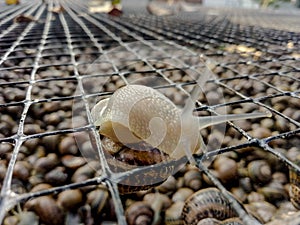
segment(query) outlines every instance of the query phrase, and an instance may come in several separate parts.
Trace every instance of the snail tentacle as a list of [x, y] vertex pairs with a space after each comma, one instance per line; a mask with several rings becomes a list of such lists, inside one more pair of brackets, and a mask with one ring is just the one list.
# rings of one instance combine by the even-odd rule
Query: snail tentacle
[[265, 113], [253, 113], [237, 114], [221, 115], [213, 116], [197, 117], [198, 119], [199, 125], [199, 129], [202, 129], [212, 125], [221, 124], [219, 123], [227, 122], [233, 120], [251, 119], [265, 117], [269, 117], [270, 114], [267, 112]]

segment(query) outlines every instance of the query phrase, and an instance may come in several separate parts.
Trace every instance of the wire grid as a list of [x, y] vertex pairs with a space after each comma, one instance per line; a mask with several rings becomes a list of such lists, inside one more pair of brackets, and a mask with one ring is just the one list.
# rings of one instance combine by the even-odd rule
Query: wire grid
[[[236, 23], [234, 16], [223, 12], [218, 15], [212, 13], [200, 14], [184, 14], [174, 17], [158, 17], [141, 14], [124, 15], [120, 18], [112, 18], [102, 14], [89, 14], [87, 4], [83, 1], [48, 1], [47, 5], [39, 1], [31, 1], [15, 7], [7, 6], [3, 8], [0, 15], [1, 36], [1, 62], [1, 93], [4, 93], [1, 100], [1, 122], [5, 121], [5, 114], [13, 114], [11, 130], [1, 129], [0, 145], [12, 144], [5, 175], [1, 185], [0, 218], [3, 219], [7, 211], [20, 202], [41, 196], [60, 192], [66, 190], [104, 183], [109, 189], [114, 205], [122, 205], [115, 181], [139, 172], [139, 170], [112, 175], [107, 166], [96, 129], [92, 124], [90, 99], [109, 96], [113, 92], [89, 92], [87, 86], [89, 79], [97, 78], [104, 74], [87, 74], [80, 68], [85, 68], [100, 56], [105, 58], [105, 64], [109, 65], [108, 77], [118, 76], [125, 85], [129, 83], [131, 72], [120, 70], [117, 62], [107, 56], [107, 50], [117, 47], [134, 56], [128, 61], [142, 63], [148, 67], [144, 73], [157, 73], [166, 81], [164, 88], [176, 88], [186, 93], [185, 87], [192, 84], [173, 81], [163, 70], [155, 68], [151, 62], [152, 58], [147, 58], [129, 43], [137, 41], [143, 46], [164, 56], [155, 60], [173, 60], [181, 70], [196, 69], [200, 66], [192, 61], [202, 53], [217, 62], [216, 74], [218, 78], [208, 82], [223, 90], [225, 97], [230, 96], [225, 102], [211, 105], [198, 103], [197, 112], [207, 111], [214, 114], [219, 108], [252, 105], [271, 111], [276, 120], [286, 124], [285, 128], [266, 137], [256, 137], [238, 124], [229, 122], [228, 126], [245, 139], [237, 144], [215, 149], [201, 156], [195, 156], [200, 168], [213, 182], [229, 200], [245, 224], [260, 224], [255, 219], [248, 215], [240, 204], [229, 195], [225, 187], [212, 175], [207, 167], [203, 166], [202, 162], [218, 154], [250, 147], [257, 147], [273, 154], [287, 165], [299, 172], [300, 168], [277, 149], [276, 142], [284, 149], [299, 145], [299, 113], [289, 114], [275, 105], [289, 102], [297, 112], [299, 105], [299, 34], [295, 33]], [[14, 181], [14, 168], [22, 154], [28, 154], [34, 140], [41, 140], [49, 144], [48, 138], [55, 142], [57, 135], [77, 134], [92, 134], [96, 140], [102, 174], [84, 181], [58, 185], [46, 190], [34, 192], [25, 189], [20, 191]], [[74, 105], [74, 101], [80, 102], [84, 109], [77, 127], [70, 119], [61, 119], [57, 127], [34, 123], [34, 118], [42, 115], [37, 113], [42, 107], [55, 108], [59, 102], [64, 109], [70, 111], [70, 105]], [[12, 19], [21, 14], [33, 15], [35, 21], [28, 23], [14, 23]], [[178, 56], [170, 55], [167, 49], [159, 49], [150, 40], [159, 40], [178, 52]], [[118, 224], [126, 224], [123, 207], [115, 207]], [[251, 84], [261, 86], [261, 94], [251, 95], [243, 86], [250, 83], [248, 88], [251, 94]], [[53, 8], [61, 5], [66, 10], [62, 13], [54, 13]], [[281, 81], [288, 81], [291, 86], [280, 86]], [[46, 123], [50, 120], [43, 116], [42, 122]], [[71, 91], [62, 87], [67, 84]], [[50, 91], [42, 91], [50, 86]], [[0, 162], [5, 164], [5, 158]], [[78, 92], [72, 92], [77, 88]]]

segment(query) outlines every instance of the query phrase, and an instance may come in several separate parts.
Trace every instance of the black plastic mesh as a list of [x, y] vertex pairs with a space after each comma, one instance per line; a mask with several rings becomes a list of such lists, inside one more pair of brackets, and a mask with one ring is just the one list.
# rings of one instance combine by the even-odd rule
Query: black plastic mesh
[[[56, 194], [69, 188], [76, 189], [102, 184], [107, 186], [115, 206], [122, 205], [118, 190], [107, 168], [96, 129], [93, 125], [90, 110], [97, 99], [109, 96], [119, 87], [127, 84], [137, 78], [145, 78], [149, 76], [158, 76], [163, 82], [154, 87], [167, 91], [188, 94], [195, 81], [174, 76], [173, 71], [179, 71], [183, 74], [191, 70], [199, 71], [203, 69], [199, 64], [199, 55], [203, 54], [216, 64], [213, 72], [217, 77], [208, 81], [207, 101], [202, 95], [196, 109], [197, 113], [206, 115], [226, 109], [227, 113], [251, 112], [258, 110], [271, 112], [273, 118], [227, 123], [224, 142], [216, 137], [216, 146], [210, 145], [210, 152], [195, 157], [199, 168], [203, 171], [231, 202], [233, 206], [245, 223], [255, 224], [236, 200], [227, 193], [226, 187], [213, 176], [208, 167], [204, 166], [203, 162], [218, 154], [232, 151], [237, 152], [252, 148], [257, 148], [276, 156], [286, 172], [290, 167], [300, 172], [300, 168], [292, 162], [299, 154], [300, 115], [299, 110], [300, 77], [299, 68], [300, 64], [299, 33], [282, 22], [279, 30], [270, 25], [277, 17], [261, 12], [244, 11], [238, 14], [228, 10], [204, 10], [199, 13], [182, 13], [176, 16], [157, 17], [142, 13], [125, 14], [118, 19], [104, 14], [90, 14], [86, 1], [49, 1], [47, 5], [41, 1], [27, 1], [17, 6], [1, 6], [0, 21], [0, 111], [1, 115], [0, 132], [0, 177], [1, 183], [0, 220], [4, 219], [10, 209], [32, 198], [50, 194]], [[82, 180], [74, 178], [75, 170], [87, 161], [81, 162], [82, 156], [76, 147], [73, 136], [80, 140], [79, 148], [86, 149], [86, 159], [91, 147], [90, 136], [94, 136], [99, 150], [90, 154], [96, 154], [97, 163], [92, 165], [94, 172], [89, 179]], [[47, 163], [36, 165], [39, 157], [55, 157], [60, 160], [47, 168]], [[80, 161], [74, 168], [70, 168], [63, 156], [72, 153]], [[118, 223], [125, 223], [123, 207], [114, 207]], [[15, 18], [21, 14], [32, 15], [33, 22], [14, 22]], [[34, 186], [45, 181], [53, 186], [44, 190], [31, 191]], [[45, 170], [51, 170], [55, 168], [54, 173], [61, 173], [60, 179], [45, 176]], [[203, 131], [204, 140], [207, 141], [215, 135], [210, 133], [210, 128]], [[257, 18], [263, 18], [268, 22], [261, 25], [254, 24]], [[61, 4], [64, 8], [63, 12], [56, 13], [52, 10]], [[102, 90], [95, 86], [105, 78], [106, 83]], [[280, 14], [281, 19], [298, 18], [296, 14], [291, 17]], [[94, 173], [99, 169], [105, 172], [101, 176]], [[139, 49], [147, 49], [150, 54], [141, 53]], [[166, 64], [176, 65], [176, 68], [165, 68]], [[222, 102], [215, 90], [221, 91]], [[154, 43], [163, 43], [164, 48], [161, 48]], [[117, 59], [122, 58], [122, 63], [114, 59], [114, 53]], [[24, 166], [31, 169], [20, 171]], [[64, 143], [66, 137], [72, 141]], [[90, 70], [92, 64], [96, 69]], [[23, 160], [28, 162], [22, 165]]]

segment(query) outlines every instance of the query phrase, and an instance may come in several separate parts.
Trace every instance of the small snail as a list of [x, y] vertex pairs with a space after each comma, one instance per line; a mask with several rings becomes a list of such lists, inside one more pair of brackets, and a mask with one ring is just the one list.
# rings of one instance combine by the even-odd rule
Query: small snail
[[[182, 218], [185, 224], [193, 225], [200, 224], [201, 220], [205, 225], [205, 219], [212, 218], [217, 221], [221, 221], [238, 216], [227, 199], [225, 198], [217, 188], [207, 188], [196, 192], [187, 199], [183, 208], [182, 214]], [[220, 223], [215, 223], [218, 224]]]
[[[138, 167], [170, 162], [172, 164], [163, 166], [160, 169], [165, 171], [151, 171], [145, 175], [140, 174], [131, 181], [124, 181], [128, 187], [132, 182], [137, 186], [146, 186], [149, 184], [160, 183], [173, 173], [178, 170], [179, 165], [175, 163], [186, 156], [193, 164], [193, 159], [192, 154], [199, 152], [201, 148], [205, 148], [199, 130], [211, 125], [233, 120], [255, 118], [268, 116], [267, 114], [259, 113], [232, 115], [225, 115], [205, 117], [199, 117], [193, 116], [193, 112], [195, 100], [200, 92], [200, 87], [196, 84], [190, 98], [183, 109], [179, 109], [173, 102], [160, 92], [150, 87], [135, 84], [133, 85], [127, 85], [115, 91], [111, 97], [100, 101], [92, 108], [92, 116], [95, 122], [94, 125], [99, 128], [99, 132], [102, 137], [102, 142], [103, 148], [112, 156], [108, 159], [108, 163], [114, 173]], [[159, 178], [152, 182], [154, 176], [153, 172], [159, 174]], [[150, 177], [142, 177], [141, 175], [145, 176], [150, 174]], [[131, 192], [129, 189], [124, 192]]]
[[134, 203], [126, 210], [125, 214], [127, 222], [130, 225], [151, 225], [153, 221], [154, 217], [154, 211], [148, 203], [142, 201], [138, 201]]
[[269, 182], [271, 180], [272, 176], [272, 171], [270, 166], [267, 161], [263, 160], [256, 160], [251, 162], [250, 162], [247, 167], [248, 171], [248, 174], [251, 180], [257, 184], [265, 184]]

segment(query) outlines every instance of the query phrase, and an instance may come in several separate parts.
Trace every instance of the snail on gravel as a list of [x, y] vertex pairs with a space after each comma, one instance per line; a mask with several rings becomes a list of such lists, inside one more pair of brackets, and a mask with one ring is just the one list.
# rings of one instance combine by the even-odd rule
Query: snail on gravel
[[[92, 108], [92, 116], [95, 122], [94, 125], [99, 128], [99, 132], [102, 137], [102, 146], [112, 157], [108, 160], [108, 164], [113, 167], [113, 171], [120, 172], [132, 167], [153, 165], [158, 163], [177, 162], [185, 156], [193, 163], [192, 153], [193, 154], [205, 148], [199, 130], [212, 125], [232, 120], [255, 118], [268, 116], [267, 114], [261, 113], [199, 117], [193, 116], [193, 110], [197, 99], [200, 93], [200, 86], [207, 81], [206, 73], [203, 80], [198, 80], [198, 85], [195, 86], [191, 94], [191, 98], [187, 100], [186, 105], [180, 110], [173, 102], [160, 92], [148, 86], [133, 84], [127, 85], [116, 90], [111, 97], [100, 101]], [[161, 177], [153, 182], [151, 182], [153, 171], [149, 173], [151, 177], [145, 177], [141, 181], [141, 176], [134, 178], [133, 183], [138, 186], [143, 186], [150, 183], [155, 184], [163, 181], [176, 170], [178, 166], [173, 163], [172, 168], [168, 170], [166, 165], [160, 168], [165, 172], [155, 171]]]
[[[228, 199], [225, 198], [220, 191], [216, 188], [207, 188], [196, 192], [188, 198], [185, 202], [182, 212], [182, 217], [184, 224], [192, 225], [203, 224], [242, 224], [237, 214], [232, 207]], [[231, 223], [227, 223], [229, 218], [231, 219]]]

